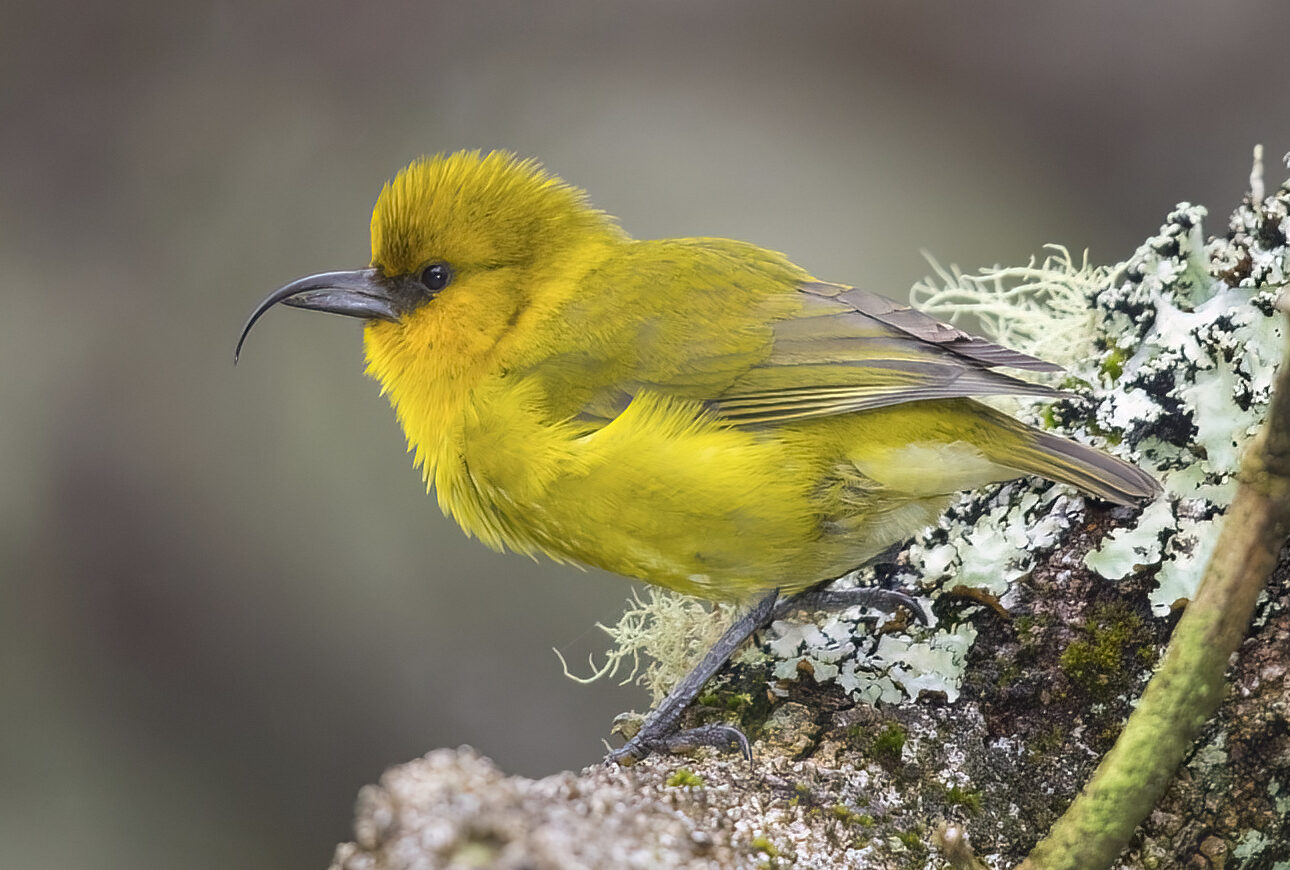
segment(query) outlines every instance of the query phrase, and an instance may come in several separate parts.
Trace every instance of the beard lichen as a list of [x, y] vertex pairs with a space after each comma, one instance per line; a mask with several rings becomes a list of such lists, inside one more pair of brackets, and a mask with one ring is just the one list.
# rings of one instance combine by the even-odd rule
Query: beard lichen
[[916, 283], [910, 290], [911, 303], [922, 311], [957, 325], [974, 317], [982, 332], [1000, 344], [1035, 355], [1065, 367], [1077, 362], [1086, 351], [1090, 332], [1095, 328], [1095, 313], [1088, 303], [1089, 297], [1104, 286], [1111, 269], [1089, 263], [1087, 250], [1077, 264], [1066, 246], [1047, 244], [1042, 261], [1033, 256], [1025, 266], [981, 268], [978, 274], [966, 274], [955, 266], [941, 267], [930, 254], [924, 253], [936, 276]]
[[698, 661], [734, 618], [735, 606], [723, 603], [712, 603], [655, 587], [648, 587], [643, 598], [636, 591], [627, 601], [627, 608], [614, 625], [596, 624], [610, 638], [611, 646], [602, 665], [597, 666], [593, 658], [587, 657], [591, 672], [588, 676], [578, 676], [571, 672], [563, 655], [558, 649], [554, 650], [562, 665], [565, 676], [577, 682], [586, 683], [622, 676], [620, 686], [634, 682], [650, 691], [652, 702], [657, 703]]

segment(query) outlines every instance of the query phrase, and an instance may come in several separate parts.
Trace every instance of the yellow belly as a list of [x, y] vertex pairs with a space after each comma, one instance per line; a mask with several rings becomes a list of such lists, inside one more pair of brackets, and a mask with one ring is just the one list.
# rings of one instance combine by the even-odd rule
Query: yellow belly
[[[911, 448], [907, 433], [859, 422], [864, 416], [808, 421], [777, 429], [746, 430], [730, 427], [704, 414], [697, 405], [641, 393], [621, 415], [599, 430], [584, 434], [574, 424], [551, 426], [512, 400], [491, 413], [478, 396], [449, 449], [442, 453], [433, 474], [441, 505], [469, 532], [491, 545], [583, 563], [701, 597], [732, 599], [777, 586], [791, 593], [840, 575], [934, 520], [953, 491], [980, 482], [984, 468], [973, 468], [976, 453], [967, 445], [950, 446], [957, 454], [949, 467], [972, 468], [969, 474], [928, 474], [920, 465], [944, 471], [934, 454], [942, 445], [933, 441]], [[891, 444], [864, 430], [892, 431]]]

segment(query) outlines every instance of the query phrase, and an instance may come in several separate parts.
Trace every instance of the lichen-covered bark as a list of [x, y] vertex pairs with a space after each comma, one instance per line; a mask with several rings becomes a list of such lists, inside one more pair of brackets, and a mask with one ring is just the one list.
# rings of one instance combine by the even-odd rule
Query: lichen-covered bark
[[[767, 706], [752, 768], [736, 757], [652, 758], [633, 768], [594, 767], [534, 781], [505, 775], [470, 750], [440, 750], [391, 770], [360, 794], [355, 842], [339, 846], [334, 867], [345, 870], [488, 867], [545, 870], [576, 868], [736, 867], [915, 868], [944, 866], [931, 843], [939, 821], [956, 820], [968, 832], [978, 857], [994, 868], [1015, 865], [1067, 806], [1117, 734], [1135, 690], [1146, 677], [1162, 634], [1143, 616], [1141, 589], [1097, 596], [1075, 607], [1049, 587], [1057, 573], [1036, 571], [1031, 602], [1010, 619], [985, 615], [961, 698], [955, 705], [929, 697], [916, 704], [875, 708], [850, 702], [836, 686], [821, 687], [804, 678], [789, 689], [789, 698]], [[1122, 860], [1125, 868], [1271, 868], [1290, 857], [1290, 563], [1283, 558], [1230, 676], [1226, 701]], [[1074, 672], [1062, 654], [1083, 641], [1095, 651]], [[765, 675], [736, 674], [731, 693]], [[1091, 592], [1077, 580], [1065, 593]]]
[[1125, 866], [1259, 868], [1285, 867], [1290, 860], [1290, 560], [1284, 550], [1256, 616], [1254, 629], [1238, 651], [1235, 663], [1228, 670], [1228, 690], [1216, 716], [1206, 727], [1186, 763], [1142, 827], [1126, 856]]
[[1155, 804], [1223, 697], [1227, 664], [1245, 636], [1257, 601], [1290, 533], [1290, 370], [1283, 362], [1266, 422], [1242, 461], [1239, 486], [1199, 588], [1174, 630], [1164, 657], [1115, 744], [1077, 799], [1021, 865], [1022, 870], [1075, 870], [1107, 867], [1122, 853], [1135, 828]]

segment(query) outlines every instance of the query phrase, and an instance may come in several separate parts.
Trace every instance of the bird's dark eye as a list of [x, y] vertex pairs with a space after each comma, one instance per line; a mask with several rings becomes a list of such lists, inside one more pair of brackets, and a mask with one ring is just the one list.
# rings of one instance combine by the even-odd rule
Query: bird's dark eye
[[420, 280], [427, 289], [433, 292], [440, 291], [449, 284], [453, 276], [451, 268], [446, 263], [438, 262], [430, 265], [423, 270]]

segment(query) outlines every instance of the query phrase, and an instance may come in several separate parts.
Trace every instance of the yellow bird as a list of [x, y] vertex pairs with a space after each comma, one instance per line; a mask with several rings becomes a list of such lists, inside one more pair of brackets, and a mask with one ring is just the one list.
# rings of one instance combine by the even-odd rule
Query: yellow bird
[[[1059, 368], [972, 335], [866, 290], [818, 280], [780, 254], [743, 242], [712, 238], [634, 240], [577, 189], [511, 153], [470, 151], [415, 161], [382, 189], [371, 218], [371, 267], [304, 277], [275, 291], [253, 312], [237, 345], [264, 311], [277, 303], [362, 318], [367, 368], [389, 398], [416, 460], [444, 512], [489, 546], [590, 565], [704, 598], [745, 600], [765, 592], [756, 622], [773, 611], [776, 594], [794, 594], [838, 577], [934, 521], [955, 492], [1030, 473], [1120, 504], [1132, 504], [1159, 491], [1150, 475], [1110, 455], [1023, 424], [971, 398], [999, 394], [1062, 395], [994, 370], [999, 366], [1040, 372]], [[673, 744], [648, 729], [624, 760]]]

